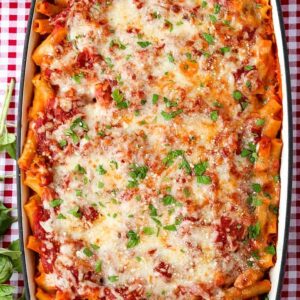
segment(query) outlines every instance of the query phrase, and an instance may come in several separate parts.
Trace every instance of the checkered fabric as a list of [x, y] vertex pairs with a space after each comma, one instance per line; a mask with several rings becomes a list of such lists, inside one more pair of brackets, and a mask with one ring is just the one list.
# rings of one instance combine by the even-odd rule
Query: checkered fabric
[[[300, 81], [300, 2], [296, 0], [282, 0], [282, 7], [289, 51], [289, 60], [291, 76], [293, 105], [294, 147], [294, 168], [293, 189], [290, 232], [289, 239], [288, 256], [282, 294], [282, 299], [300, 299], [300, 236], [297, 240], [297, 235], [300, 231], [300, 83], [298, 87], [297, 85]], [[8, 115], [8, 122], [11, 123], [9, 130], [14, 133], [16, 123], [17, 107], [21, 69], [22, 55], [26, 28], [30, 6], [30, 0], [0, 0], [0, 107], [5, 92], [6, 84], [11, 78], [15, 78], [17, 83]], [[0, 201], [4, 201], [7, 206], [16, 208], [17, 204], [16, 193], [16, 180], [7, 178], [4, 182], [0, 182]], [[5, 154], [0, 154], [0, 176], [15, 174], [15, 161], [11, 159]], [[10, 242], [18, 238], [18, 227], [16, 222], [7, 233], [0, 241], [0, 246], [7, 247]], [[22, 292], [23, 286], [22, 274], [14, 274], [11, 281], [12, 285], [16, 286], [19, 294]], [[12, 215], [16, 215], [16, 210], [14, 210]]]

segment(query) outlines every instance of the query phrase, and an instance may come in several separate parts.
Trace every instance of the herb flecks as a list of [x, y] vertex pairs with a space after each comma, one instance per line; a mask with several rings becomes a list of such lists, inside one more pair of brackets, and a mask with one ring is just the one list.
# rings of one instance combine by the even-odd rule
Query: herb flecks
[[205, 175], [205, 173], [208, 167], [208, 162], [206, 161], [201, 161], [201, 162], [195, 165], [194, 167], [194, 171], [197, 178], [197, 181], [198, 183], [207, 185], [212, 183], [211, 177], [207, 175]]
[[121, 93], [119, 89], [114, 89], [111, 95], [113, 99], [116, 103], [117, 108], [121, 109], [125, 109], [128, 108], [129, 104], [128, 103], [124, 98], [123, 94]]
[[148, 170], [148, 167], [145, 165], [130, 164], [130, 170], [129, 175], [131, 178], [128, 182], [128, 183], [127, 187], [132, 188], [137, 187], [140, 181], [146, 178]]
[[128, 240], [127, 244], [127, 248], [129, 249], [133, 248], [139, 244], [140, 240], [140, 238], [138, 234], [132, 230], [130, 230], [127, 234]]

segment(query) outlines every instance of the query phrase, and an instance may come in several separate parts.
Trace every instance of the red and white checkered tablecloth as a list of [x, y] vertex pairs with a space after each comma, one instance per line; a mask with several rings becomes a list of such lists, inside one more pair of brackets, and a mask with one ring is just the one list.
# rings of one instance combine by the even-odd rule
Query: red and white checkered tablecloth
[[[294, 147], [293, 190], [291, 214], [291, 221], [288, 251], [288, 256], [282, 294], [282, 299], [300, 299], [300, 235], [296, 236], [300, 231], [300, 1], [294, 0], [282, 0], [282, 7], [283, 13], [289, 52], [289, 61], [291, 76], [293, 107]], [[0, 0], [0, 105], [5, 92], [6, 84], [12, 77], [16, 79], [17, 83], [12, 103], [11, 103], [8, 115], [8, 121], [16, 124], [17, 108], [23, 49], [26, 28], [31, 0]], [[4, 201], [7, 206], [16, 208], [17, 204], [16, 193], [16, 179], [5, 179], [5, 181], [0, 183], [0, 201]], [[0, 154], [0, 176], [15, 174], [15, 161], [11, 159], [5, 154]], [[15, 222], [5, 237], [0, 240], [0, 246], [7, 247], [10, 242], [18, 238], [18, 226]], [[11, 284], [18, 287], [18, 293], [22, 293], [23, 283], [22, 275], [14, 274], [11, 280]], [[16, 216], [16, 210], [12, 213]], [[9, 128], [13, 132], [14, 128]]]

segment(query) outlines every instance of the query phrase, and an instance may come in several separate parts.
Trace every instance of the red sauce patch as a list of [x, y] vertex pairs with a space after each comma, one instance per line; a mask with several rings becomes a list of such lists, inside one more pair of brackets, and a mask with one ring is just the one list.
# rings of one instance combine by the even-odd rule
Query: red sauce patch
[[172, 277], [171, 266], [168, 264], [162, 261], [161, 261], [158, 266], [154, 268], [155, 271], [159, 273], [164, 277], [167, 279], [171, 279]]

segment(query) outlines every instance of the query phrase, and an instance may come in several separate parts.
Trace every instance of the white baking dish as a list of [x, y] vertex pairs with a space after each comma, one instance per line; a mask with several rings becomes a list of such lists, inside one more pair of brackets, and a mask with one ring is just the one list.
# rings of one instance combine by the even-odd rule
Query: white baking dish
[[[288, 66], [287, 49], [286, 45], [282, 15], [279, 0], [271, 0], [273, 11], [273, 15], [274, 27], [278, 50], [280, 64], [282, 85], [283, 102], [283, 125], [282, 132], [283, 146], [280, 176], [281, 174], [281, 197], [279, 211], [279, 227], [277, 249], [277, 261], [270, 273], [272, 288], [269, 294], [269, 300], [280, 299], [281, 288], [284, 274], [284, 270], [287, 248], [290, 213], [291, 199], [292, 171], [292, 125], [290, 79]], [[35, 66], [31, 58], [33, 51], [39, 42], [39, 35], [34, 32], [32, 28], [32, 22], [37, 16], [34, 10], [35, 0], [33, 0], [28, 23], [28, 28], [24, 50], [22, 74], [20, 86], [19, 111], [18, 120], [18, 158], [20, 155], [27, 131], [27, 117], [28, 109], [31, 105], [33, 88], [31, 80], [35, 72]], [[35, 262], [35, 255], [29, 250], [24, 247], [30, 232], [30, 228], [23, 206], [27, 199], [29, 194], [28, 188], [22, 184], [23, 173], [17, 170], [18, 184], [18, 199], [20, 239], [23, 250], [23, 262], [24, 278], [26, 294], [27, 299], [33, 300], [36, 299], [34, 277], [36, 267]]]

